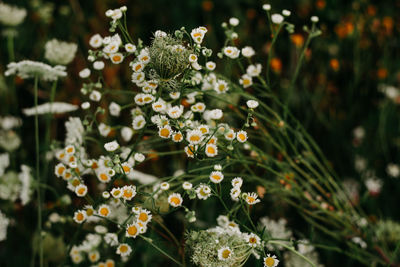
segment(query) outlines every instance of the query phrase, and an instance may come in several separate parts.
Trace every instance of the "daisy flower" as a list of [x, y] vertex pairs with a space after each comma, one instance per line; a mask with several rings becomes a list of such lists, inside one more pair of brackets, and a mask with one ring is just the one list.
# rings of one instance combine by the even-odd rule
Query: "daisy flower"
[[259, 200], [258, 197], [257, 193], [253, 192], [245, 194], [245, 201], [246, 201], [248, 205], [253, 205], [260, 202], [260, 198]]
[[106, 143], [105, 145], [104, 143], [104, 149], [105, 147], [106, 151], [111, 152], [113, 152], [119, 148], [119, 146], [118, 142], [114, 140], [114, 141]]
[[222, 247], [222, 248], [218, 250], [218, 259], [223, 261], [231, 258], [233, 253], [233, 251], [228, 247]]
[[205, 150], [206, 155], [209, 157], [215, 157], [218, 153], [218, 149], [216, 145], [212, 144], [207, 144]]
[[103, 217], [107, 217], [109, 216], [111, 212], [109, 206], [105, 204], [104, 204], [100, 206], [98, 210], [98, 214]]
[[253, 248], [254, 248], [260, 245], [261, 244], [260, 241], [260, 236], [259, 238], [256, 234], [252, 233], [246, 236], [246, 240], [247, 240], [249, 246]]
[[111, 194], [114, 198], [118, 199], [122, 197], [122, 192], [121, 188], [117, 187], [115, 188], [113, 188], [110, 193], [111, 193]]
[[146, 224], [151, 221], [152, 216], [150, 212], [151, 211], [149, 211], [145, 209], [140, 209], [140, 210], [137, 214], [137, 218], [138, 222], [140, 222]]
[[139, 233], [139, 228], [140, 226], [136, 223], [131, 224], [127, 225], [126, 230], [126, 235], [127, 237], [131, 237], [136, 238], [136, 237]]
[[203, 135], [202, 131], [198, 130], [191, 130], [193, 131], [188, 131], [186, 136], [186, 140], [191, 144], [195, 145], [200, 143], [203, 139]]
[[113, 53], [115, 54], [111, 54], [110, 57], [111, 60], [113, 64], [119, 64], [123, 61], [124, 57], [121, 53]]
[[170, 126], [168, 125], [163, 126], [165, 127], [160, 127], [158, 133], [160, 137], [166, 139], [170, 138], [171, 134], [172, 134], [172, 130]]
[[224, 178], [224, 176], [222, 172], [218, 171], [213, 171], [212, 173], [211, 171], [210, 178], [211, 182], [216, 183], [216, 184], [222, 182], [222, 181]]
[[87, 218], [86, 215], [85, 211], [79, 210], [74, 213], [74, 217], [73, 218], [75, 222], [80, 224], [84, 222], [86, 219]]
[[78, 185], [75, 189], [75, 192], [78, 197], [84, 197], [87, 193], [88, 190], [86, 185], [82, 184]]
[[169, 195], [168, 199], [168, 203], [172, 206], [174, 207], [178, 207], [182, 205], [183, 200], [180, 194], [178, 193], [174, 193], [170, 195]]
[[124, 199], [129, 201], [130, 200], [136, 195], [136, 187], [132, 185], [124, 185], [126, 186], [122, 187], [122, 198], [124, 198]]
[[120, 244], [117, 248], [116, 253], [122, 256], [123, 257], [129, 256], [132, 251], [131, 247], [127, 244], [125, 243]]
[[241, 143], [243, 143], [247, 141], [247, 132], [243, 130], [242, 130], [236, 133], [236, 139]]
[[268, 256], [263, 259], [264, 267], [274, 267], [278, 266], [279, 262], [279, 261], [276, 257], [275, 255], [271, 256], [269, 255], [271, 254], [267, 254], [267, 255]]
[[162, 184], [161, 182], [160, 189], [164, 191], [165, 191], [169, 189], [170, 188], [170, 184], [167, 182], [163, 182]]
[[195, 189], [198, 198], [201, 199], [206, 200], [211, 194], [211, 190], [209, 186], [205, 184], [201, 184]]
[[231, 180], [233, 181], [231, 183], [233, 187], [237, 187], [239, 188], [241, 187], [243, 183], [243, 179], [241, 177], [237, 177]]
[[192, 183], [185, 181], [182, 185], [182, 186], [184, 190], [188, 190], [192, 189], [193, 186]]

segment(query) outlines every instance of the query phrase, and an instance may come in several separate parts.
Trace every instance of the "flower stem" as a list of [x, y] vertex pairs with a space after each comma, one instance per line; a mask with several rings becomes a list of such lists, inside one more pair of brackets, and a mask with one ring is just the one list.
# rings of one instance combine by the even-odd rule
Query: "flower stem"
[[153, 242], [154, 241], [149, 238], [145, 237], [141, 235], [139, 235], [141, 238], [151, 245], [161, 253], [167, 257], [180, 266], [181, 266], [183, 265], [166, 252], [153, 243]]
[[[34, 81], [34, 104], [36, 109], [35, 116], [35, 134], [36, 156], [36, 178], [39, 185], [41, 182], [40, 176], [40, 172], [39, 143], [39, 127], [38, 112], [37, 108], [38, 104], [38, 76], [35, 76]], [[39, 253], [40, 267], [43, 267], [43, 248], [41, 232], [42, 232], [42, 209], [41, 211], [42, 206], [41, 191], [40, 186], [37, 186], [37, 194], [38, 216], [38, 231], [39, 239], [38, 237], [39, 243]]]

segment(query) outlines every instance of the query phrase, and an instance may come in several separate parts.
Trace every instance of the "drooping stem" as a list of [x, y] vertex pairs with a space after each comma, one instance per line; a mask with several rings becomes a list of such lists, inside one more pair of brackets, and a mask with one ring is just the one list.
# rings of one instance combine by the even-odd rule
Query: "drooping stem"
[[153, 243], [153, 240], [149, 238], [145, 237], [141, 235], [139, 235], [140, 237], [156, 249], [161, 253], [167, 257], [180, 266], [182, 266], [182, 264], [166, 252]]
[[[35, 137], [36, 155], [35, 159], [36, 163], [36, 177], [38, 185], [41, 184], [40, 173], [39, 143], [39, 122], [37, 106], [38, 106], [38, 76], [35, 76], [34, 81], [34, 100], [35, 110]], [[40, 186], [37, 186], [37, 194], [38, 216], [38, 226], [37, 226], [39, 245], [39, 253], [40, 267], [43, 267], [43, 248], [41, 232], [42, 232], [42, 209], [41, 211], [42, 206], [41, 191]]]
[[316, 267], [317, 266], [306, 257], [294, 249], [293, 247], [289, 246], [283, 242], [274, 240], [271, 240], [267, 242], [271, 244], [275, 244], [283, 247], [289, 250], [303, 259], [309, 263], [312, 267]]

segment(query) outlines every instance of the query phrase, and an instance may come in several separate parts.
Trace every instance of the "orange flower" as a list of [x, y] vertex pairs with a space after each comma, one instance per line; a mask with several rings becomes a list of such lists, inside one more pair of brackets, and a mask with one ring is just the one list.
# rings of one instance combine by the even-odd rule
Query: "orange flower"
[[302, 47], [304, 43], [304, 37], [300, 34], [293, 34], [292, 36], [291, 34], [291, 38], [290, 36], [292, 42], [294, 43], [296, 47]]
[[326, 4], [325, 0], [317, 0], [316, 3], [316, 8], [321, 10], [325, 8]]
[[202, 7], [204, 11], [208, 12], [212, 10], [214, 5], [213, 6], [213, 2], [208, 0], [206, 0], [202, 2]]
[[387, 69], [385, 68], [379, 68], [377, 71], [377, 77], [380, 79], [385, 79], [387, 77], [388, 73]]
[[272, 58], [270, 64], [270, 66], [272, 70], [273, 71], [277, 73], [280, 73], [282, 69], [282, 63], [280, 59], [278, 58]]
[[329, 63], [330, 66], [332, 70], [334, 70], [336, 72], [339, 70], [340, 66], [340, 65], [339, 61], [335, 58], [333, 59], [331, 59]]

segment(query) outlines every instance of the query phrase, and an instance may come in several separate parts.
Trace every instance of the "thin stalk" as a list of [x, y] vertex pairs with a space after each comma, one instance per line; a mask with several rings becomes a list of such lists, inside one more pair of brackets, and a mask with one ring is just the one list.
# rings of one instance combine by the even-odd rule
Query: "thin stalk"
[[317, 266], [313, 263], [306, 257], [297, 251], [292, 247], [289, 246], [282, 242], [274, 240], [271, 240], [267, 242], [271, 244], [275, 244], [283, 247], [289, 250], [306, 261], [312, 266], [315, 267]]
[[[39, 123], [37, 105], [38, 107], [38, 76], [35, 76], [34, 81], [34, 103], [36, 111], [35, 114], [35, 137], [36, 159], [35, 157], [36, 165], [36, 177], [38, 184], [41, 184], [40, 171], [39, 142]], [[39, 247], [39, 251], [40, 267], [43, 267], [43, 248], [41, 232], [42, 232], [42, 206], [41, 191], [40, 186], [37, 186], [37, 194], [38, 216], [38, 223]]]
[[153, 243], [153, 240], [150, 239], [141, 235], [138, 236], [140, 237], [156, 249], [161, 253], [167, 257], [180, 266], [181, 266], [183, 265], [166, 252]]

